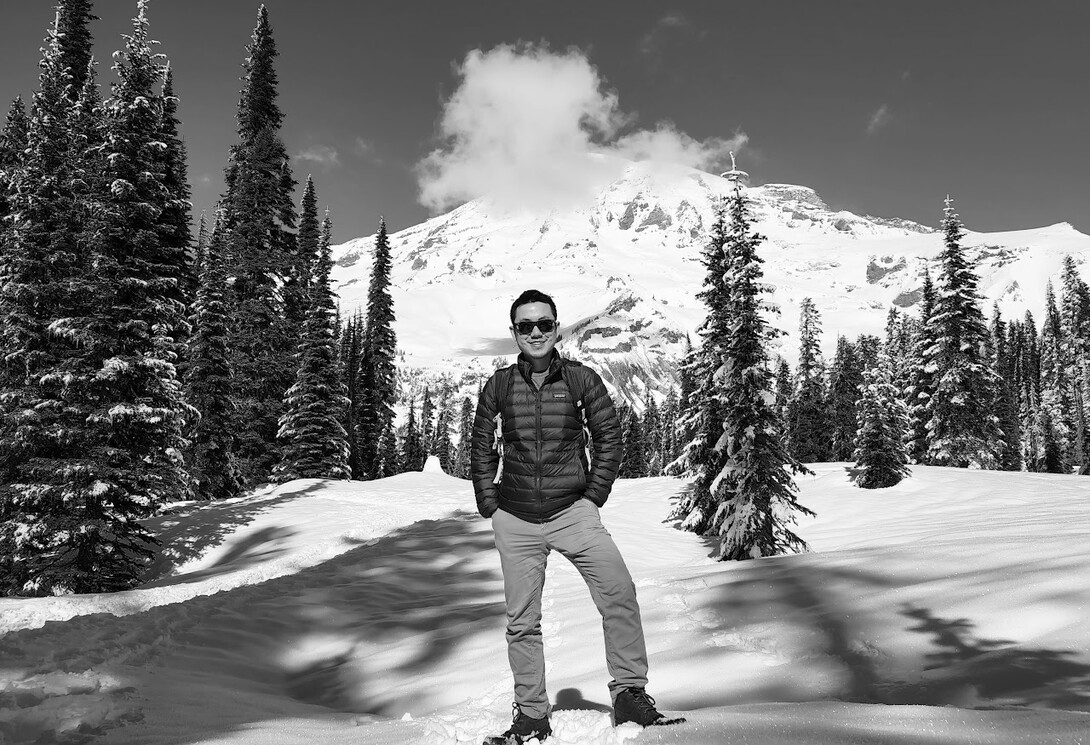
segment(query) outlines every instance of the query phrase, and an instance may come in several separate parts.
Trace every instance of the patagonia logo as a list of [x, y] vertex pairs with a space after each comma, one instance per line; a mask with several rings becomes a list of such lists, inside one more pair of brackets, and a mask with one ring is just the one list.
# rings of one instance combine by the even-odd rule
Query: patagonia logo
[[566, 393], [561, 392], [557, 392], [552, 394], [553, 399], [563, 399], [567, 397]]

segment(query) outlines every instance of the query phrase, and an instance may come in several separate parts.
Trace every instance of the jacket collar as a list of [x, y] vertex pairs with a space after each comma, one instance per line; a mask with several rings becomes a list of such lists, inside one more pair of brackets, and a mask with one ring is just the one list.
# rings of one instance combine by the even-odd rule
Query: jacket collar
[[[554, 349], [546, 377], [546, 382], [550, 381], [561, 374], [561, 369], [568, 362]], [[525, 380], [530, 381], [532, 372], [529, 361], [520, 353], [517, 359], [518, 368], [522, 376]]]

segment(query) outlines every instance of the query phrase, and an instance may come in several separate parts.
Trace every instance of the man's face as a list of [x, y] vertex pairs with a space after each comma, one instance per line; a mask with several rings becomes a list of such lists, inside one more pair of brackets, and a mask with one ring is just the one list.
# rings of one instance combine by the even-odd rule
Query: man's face
[[[534, 302], [517, 306], [515, 313], [515, 324], [511, 331], [520, 350], [525, 357], [530, 360], [543, 360], [549, 358], [559, 338], [559, 331], [554, 314], [547, 303]], [[521, 333], [519, 327], [521, 323], [552, 321], [555, 327], [548, 333], [543, 332], [539, 325], [534, 325], [528, 333]]]

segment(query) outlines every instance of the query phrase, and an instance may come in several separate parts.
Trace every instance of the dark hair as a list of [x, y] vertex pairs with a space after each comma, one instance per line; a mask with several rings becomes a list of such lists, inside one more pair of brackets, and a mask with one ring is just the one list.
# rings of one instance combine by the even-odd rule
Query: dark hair
[[531, 289], [523, 292], [512, 304], [510, 310], [510, 317], [512, 325], [514, 325], [517, 308], [523, 305], [534, 303], [544, 303], [549, 305], [553, 314], [555, 320], [557, 316], [556, 304], [550, 296], [536, 289]]

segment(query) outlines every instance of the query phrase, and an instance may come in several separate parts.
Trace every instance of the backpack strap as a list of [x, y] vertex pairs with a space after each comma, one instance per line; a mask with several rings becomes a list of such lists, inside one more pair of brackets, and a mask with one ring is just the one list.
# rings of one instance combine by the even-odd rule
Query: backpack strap
[[514, 376], [517, 372], [517, 366], [513, 365], [497, 371], [497, 412], [493, 419], [494, 427], [494, 435], [493, 448], [499, 456], [497, 472], [492, 484], [499, 484], [502, 478], [504, 462], [503, 417], [503, 412], [512, 392], [514, 381]]
[[567, 360], [561, 370], [563, 378], [572, 398], [583, 433], [584, 443], [584, 453], [586, 469], [589, 473], [592, 461], [592, 447], [593, 439], [589, 428], [584, 398], [583, 383], [583, 376], [577, 372], [576, 368], [581, 368], [582, 364], [576, 361]]

